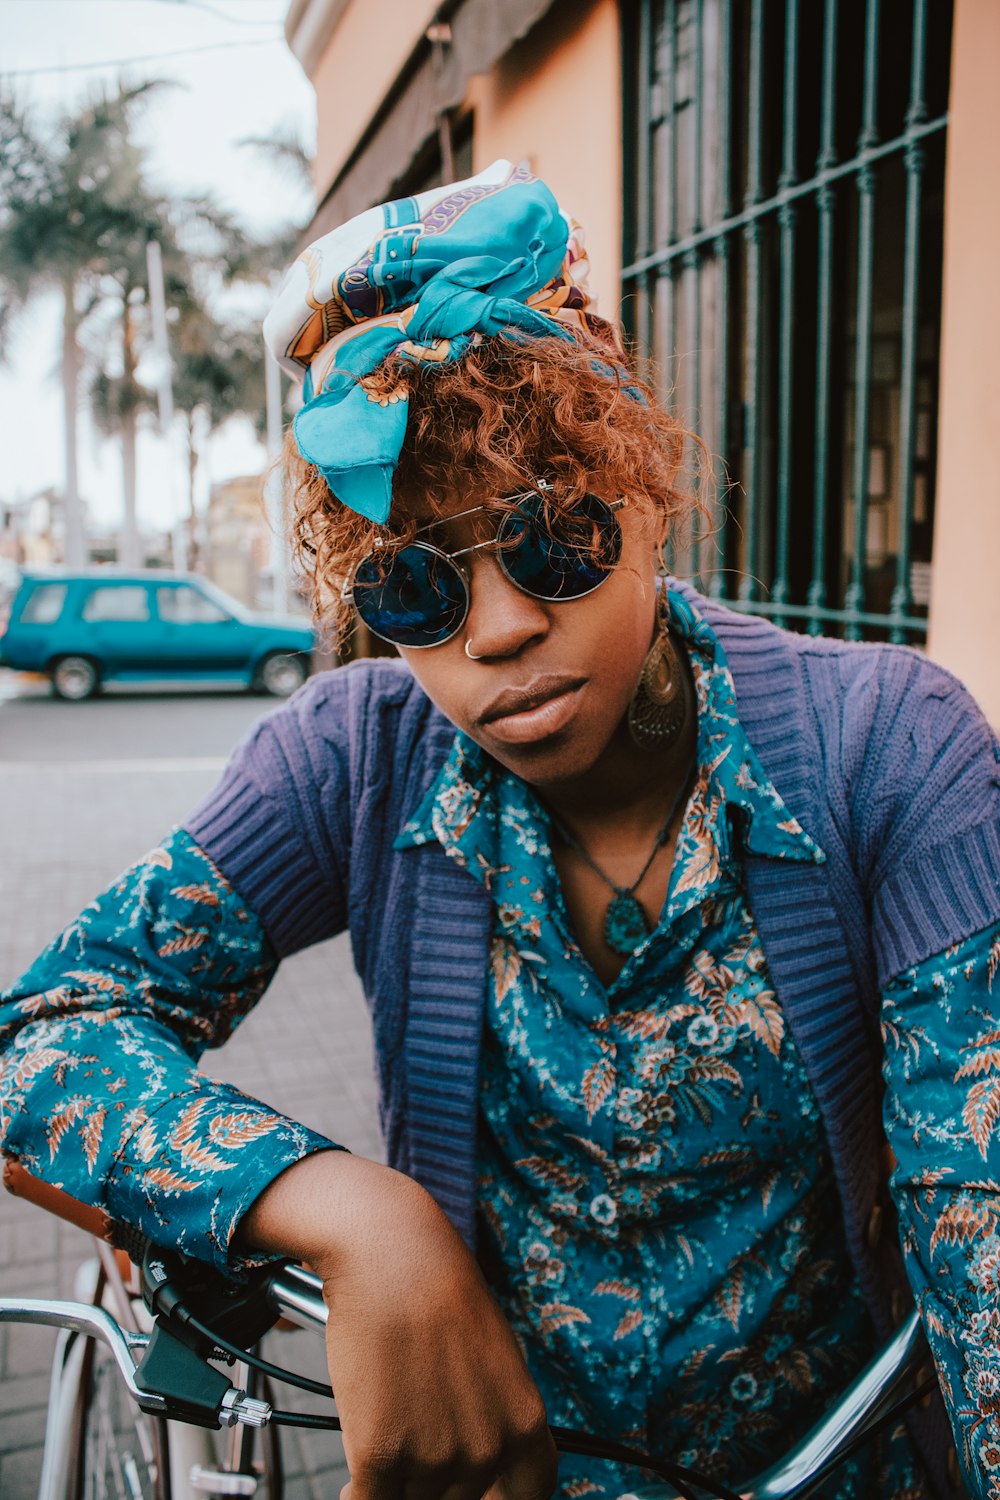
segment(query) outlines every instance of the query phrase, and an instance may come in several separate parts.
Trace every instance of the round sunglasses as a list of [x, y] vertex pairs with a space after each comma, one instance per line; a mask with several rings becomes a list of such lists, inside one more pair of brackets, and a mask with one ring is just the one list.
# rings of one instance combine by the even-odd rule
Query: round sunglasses
[[[359, 563], [341, 593], [373, 633], [398, 646], [420, 649], [441, 645], [460, 631], [469, 613], [470, 593], [467, 573], [457, 560], [484, 549], [495, 549], [496, 561], [507, 579], [526, 595], [551, 603], [582, 598], [600, 586], [620, 561], [622, 545], [621, 527], [614, 513], [622, 501], [608, 502], [587, 492], [569, 514], [546, 515], [546, 486], [540, 482], [537, 488], [506, 498], [493, 538], [449, 553], [427, 542], [414, 540], [394, 552], [388, 547], [378, 547]], [[455, 521], [494, 508], [484, 504], [445, 519]], [[421, 528], [416, 537], [433, 528]]]

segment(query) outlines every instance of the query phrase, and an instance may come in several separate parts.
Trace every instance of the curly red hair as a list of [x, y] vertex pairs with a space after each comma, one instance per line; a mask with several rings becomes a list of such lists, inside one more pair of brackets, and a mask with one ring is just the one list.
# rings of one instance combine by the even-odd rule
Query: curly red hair
[[406, 541], [416, 528], [468, 506], [472, 496], [502, 497], [543, 476], [554, 485], [553, 509], [570, 509], [589, 488], [618, 496], [647, 514], [660, 544], [696, 504], [678, 482], [690, 435], [659, 403], [650, 387], [605, 348], [590, 339], [499, 335], [472, 346], [458, 361], [437, 363], [392, 359], [364, 381], [372, 397], [405, 396], [409, 403], [406, 436], [393, 484], [393, 511], [388, 526], [380, 527], [340, 503], [316, 468], [301, 457], [289, 432], [283, 458], [295, 564], [309, 585], [316, 617], [343, 641], [352, 615], [341, 599], [342, 584], [380, 535]]

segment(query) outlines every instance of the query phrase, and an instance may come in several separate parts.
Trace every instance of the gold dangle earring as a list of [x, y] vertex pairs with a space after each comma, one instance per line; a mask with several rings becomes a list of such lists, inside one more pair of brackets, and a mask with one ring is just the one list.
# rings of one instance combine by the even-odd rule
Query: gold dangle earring
[[680, 651], [673, 639], [667, 623], [667, 607], [665, 601], [665, 583], [661, 583], [657, 608], [657, 633], [646, 657], [628, 708], [627, 723], [633, 742], [643, 750], [667, 750], [678, 741], [688, 719], [690, 708], [690, 690], [687, 670]]

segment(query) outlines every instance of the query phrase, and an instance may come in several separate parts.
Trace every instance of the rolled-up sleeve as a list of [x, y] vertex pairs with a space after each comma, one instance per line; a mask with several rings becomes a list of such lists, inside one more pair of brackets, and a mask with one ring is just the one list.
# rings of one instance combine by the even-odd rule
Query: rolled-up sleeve
[[1000, 925], [995, 925], [902, 973], [883, 989], [882, 1026], [885, 1045], [885, 1126], [896, 1161], [890, 1184], [899, 1215], [906, 1267], [935, 1360], [967, 1487], [974, 1496], [1000, 1500], [1000, 1019]]
[[296, 1161], [335, 1143], [197, 1068], [204, 1049], [221, 1045], [263, 994], [277, 967], [276, 953], [259, 919], [224, 874], [188, 833], [179, 830], [130, 868], [79, 915], [0, 999], [0, 1143], [34, 1174], [165, 1243], [233, 1271], [242, 1263], [230, 1248], [240, 1218], [271, 1180]]

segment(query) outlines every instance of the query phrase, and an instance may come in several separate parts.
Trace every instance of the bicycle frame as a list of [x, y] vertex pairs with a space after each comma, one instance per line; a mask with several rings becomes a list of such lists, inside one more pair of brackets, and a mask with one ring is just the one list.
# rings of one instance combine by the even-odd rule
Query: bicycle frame
[[[84, 1475], [77, 1465], [83, 1459], [84, 1437], [82, 1426], [89, 1405], [94, 1399], [94, 1353], [96, 1341], [108, 1347], [130, 1401], [135, 1380], [126, 1374], [147, 1343], [151, 1321], [142, 1304], [130, 1293], [113, 1265], [113, 1253], [98, 1240], [99, 1258], [82, 1262], [77, 1271], [72, 1317], [62, 1319], [52, 1366], [43, 1458], [36, 1500], [63, 1500], [78, 1494]], [[196, 1481], [199, 1474], [212, 1474], [217, 1460], [210, 1431], [150, 1413], [144, 1441], [148, 1460], [155, 1464], [158, 1500], [204, 1500], [204, 1486]], [[137, 1330], [122, 1328], [114, 1314], [140, 1324]], [[23, 1321], [51, 1323], [51, 1318], [31, 1316]], [[127, 1358], [113, 1330], [118, 1330], [128, 1350]], [[108, 1345], [104, 1334], [110, 1326], [114, 1343]]]

